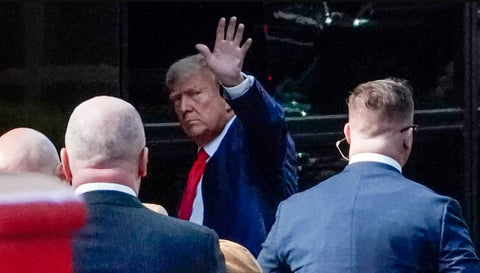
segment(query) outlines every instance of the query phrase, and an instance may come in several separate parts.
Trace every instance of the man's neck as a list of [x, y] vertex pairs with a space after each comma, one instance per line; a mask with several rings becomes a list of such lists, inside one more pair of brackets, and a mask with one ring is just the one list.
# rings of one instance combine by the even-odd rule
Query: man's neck
[[102, 182], [107, 183], [120, 184], [133, 189], [136, 194], [138, 194], [140, 182], [135, 180], [140, 180], [140, 178], [136, 178], [131, 175], [129, 171], [122, 169], [101, 169], [85, 168], [80, 170], [73, 174], [72, 181], [72, 185], [76, 188], [84, 184]]
[[78, 186], [75, 190], [76, 195], [81, 194], [88, 192], [97, 191], [116, 191], [121, 192], [137, 197], [137, 193], [131, 188], [127, 186], [121, 184], [113, 183], [97, 182], [87, 183]]
[[352, 164], [360, 162], [378, 162], [390, 165], [391, 166], [402, 172], [402, 168], [399, 162], [396, 160], [388, 156], [382, 154], [376, 153], [356, 153], [358, 154], [351, 155], [349, 159], [349, 164]]

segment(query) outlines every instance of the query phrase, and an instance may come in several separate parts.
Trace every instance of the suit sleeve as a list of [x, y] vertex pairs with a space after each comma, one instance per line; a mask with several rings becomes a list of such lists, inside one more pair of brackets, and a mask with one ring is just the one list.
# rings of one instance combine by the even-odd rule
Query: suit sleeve
[[281, 229], [279, 229], [280, 223], [280, 214], [282, 203], [280, 203], [276, 213], [276, 219], [264, 243], [262, 244], [262, 248], [257, 259], [260, 266], [261, 266], [263, 273], [290, 273], [291, 271], [288, 266], [284, 261], [285, 257], [282, 257], [280, 246], [282, 246]]
[[205, 264], [210, 265], [210, 267], [206, 268], [205, 272], [218, 273], [228, 273], [227, 268], [225, 263], [225, 259], [220, 248], [220, 242], [219, 244], [217, 233], [214, 232], [209, 235], [209, 240], [207, 240], [208, 245], [207, 246], [207, 251], [204, 253], [207, 253], [207, 260]]
[[[251, 153], [255, 155], [256, 164], [264, 169], [265, 177], [271, 177], [268, 182], [275, 183], [280, 180], [286, 183], [283, 188], [286, 190], [282, 199], [298, 191], [296, 180], [296, 158], [294, 144], [287, 130], [287, 126], [282, 108], [266, 91], [260, 83], [255, 79], [253, 84], [246, 93], [239, 97], [234, 99], [227, 99], [227, 101], [235, 112], [245, 131], [245, 141]], [[266, 185], [274, 188], [278, 186], [277, 184]]]
[[443, 214], [439, 254], [439, 272], [480, 272], [480, 264], [479, 259], [475, 253], [475, 249], [470, 236], [467, 225], [463, 219], [460, 206], [457, 201], [450, 199], [445, 206]]
[[204, 272], [213, 273], [228, 273], [226, 267], [224, 257], [220, 249], [219, 243], [219, 239], [216, 233], [211, 233], [208, 240], [206, 240], [207, 244], [206, 259], [205, 265], [210, 265], [203, 268], [205, 268]]
[[266, 91], [260, 83], [256, 79], [253, 84], [245, 94], [235, 99], [227, 99], [227, 101], [231, 106], [244, 128], [249, 137], [254, 138], [254, 142], [262, 142], [267, 144], [266, 149], [272, 150], [272, 148], [278, 147], [278, 143], [285, 138], [287, 133], [285, 120], [282, 108]]

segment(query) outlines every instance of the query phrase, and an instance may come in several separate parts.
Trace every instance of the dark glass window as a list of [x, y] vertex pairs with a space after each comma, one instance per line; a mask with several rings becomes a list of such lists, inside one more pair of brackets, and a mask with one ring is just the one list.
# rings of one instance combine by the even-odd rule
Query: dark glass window
[[[146, 123], [155, 162], [144, 188], [159, 187], [152, 191], [143, 191], [143, 198], [170, 200], [172, 195], [179, 196], [190, 164], [184, 159], [192, 157], [193, 146], [179, 129], [170, 123], [160, 123], [177, 121], [168, 102], [164, 89], [164, 76], [169, 65], [177, 59], [196, 52], [194, 45], [201, 42], [213, 47], [216, 25], [219, 18], [235, 15], [246, 25], [245, 37], [252, 37], [254, 41], [244, 64], [244, 71], [254, 74], [283, 106], [288, 120], [288, 125], [296, 144], [299, 162], [299, 185], [302, 190], [311, 187], [343, 169], [345, 165], [335, 147], [335, 141], [341, 139], [347, 110], [345, 100], [351, 90], [361, 82], [388, 77], [397, 77], [409, 80], [415, 91], [414, 97], [417, 111], [416, 119], [423, 128], [419, 130], [411, 158], [405, 169], [405, 174], [443, 193], [462, 199], [462, 178], [450, 168], [441, 168], [432, 175], [431, 167], [448, 165], [460, 170], [464, 165], [461, 158], [453, 162], [425, 156], [436, 147], [443, 146], [445, 154], [462, 153], [462, 145], [463, 71], [463, 3], [424, 3], [316, 2], [304, 3], [282, 2], [251, 3], [128, 3], [128, 98], [140, 111]], [[154, 183], [161, 180], [168, 180], [177, 190], [164, 190], [165, 186]], [[169, 158], [168, 163], [159, 162], [165, 158]]]
[[253, 72], [259, 72], [265, 60], [262, 50], [264, 46], [262, 26], [263, 3], [208, 3], [196, 2], [194, 3], [128, 3], [128, 80], [129, 98], [139, 109], [145, 122], [155, 122], [176, 121], [167, 100], [167, 96], [164, 91], [164, 77], [169, 66], [175, 61], [188, 55], [196, 54], [195, 43], [203, 43], [212, 48], [214, 43], [216, 26], [220, 17], [228, 18], [235, 15], [247, 26], [246, 35], [254, 39], [255, 43], [254, 49], [250, 52], [245, 64]]
[[349, 3], [335, 2], [283, 3], [268, 2], [262, 3], [134, 3], [128, 4], [129, 16], [128, 53], [129, 83], [129, 98], [139, 106], [147, 122], [175, 121], [163, 91], [164, 74], [169, 65], [177, 59], [196, 52], [194, 45], [201, 42], [212, 46], [217, 18], [237, 15], [246, 25], [246, 36], [254, 38], [254, 42], [244, 66], [245, 71], [255, 74], [267, 88], [284, 106], [287, 116], [301, 116], [346, 113], [345, 97], [360, 82], [388, 77], [396, 77], [408, 79], [415, 90], [416, 109], [431, 109], [461, 107], [463, 94], [460, 85], [463, 75], [456, 73], [461, 50], [462, 3], [373, 3], [367, 2]]
[[461, 48], [462, 3], [355, 3], [318, 2], [314, 3], [295, 3], [267, 4], [265, 11], [267, 66], [269, 85], [279, 99], [285, 103], [291, 115], [302, 115], [346, 113], [345, 97], [358, 83], [388, 77], [396, 77], [408, 79], [415, 90], [416, 109], [429, 109], [461, 106], [462, 92], [455, 87], [458, 75], [454, 74], [457, 55]]
[[236, 15], [246, 26], [245, 36], [254, 40], [243, 69], [255, 75], [284, 107], [288, 124], [298, 151], [300, 188], [305, 189], [340, 171], [345, 165], [335, 147], [335, 142], [343, 137], [342, 131], [346, 116], [346, 96], [360, 82], [391, 76], [405, 78], [414, 86], [416, 109], [415, 122], [420, 125], [409, 162], [404, 169], [405, 175], [442, 193], [458, 198], [461, 202], [470, 198], [467, 177], [476, 177], [476, 154], [467, 152], [478, 143], [472, 108], [477, 106], [463, 97], [478, 98], [479, 72], [478, 9], [471, 20], [465, 13], [474, 4], [449, 2], [252, 2], [229, 3], [215, 2], [136, 2], [68, 3], [26, 1], [0, 4], [0, 128], [3, 133], [13, 127], [31, 127], [41, 131], [51, 138], [58, 148], [62, 147], [66, 124], [70, 113], [78, 103], [93, 96], [103, 94], [119, 96], [133, 104], [140, 112], [144, 121], [151, 154], [148, 177], [144, 179], [140, 196], [143, 200], [164, 204], [172, 213], [183, 188], [195, 148], [177, 125], [164, 89], [164, 76], [169, 65], [179, 58], [196, 53], [195, 43], [204, 43], [213, 46], [218, 18]]

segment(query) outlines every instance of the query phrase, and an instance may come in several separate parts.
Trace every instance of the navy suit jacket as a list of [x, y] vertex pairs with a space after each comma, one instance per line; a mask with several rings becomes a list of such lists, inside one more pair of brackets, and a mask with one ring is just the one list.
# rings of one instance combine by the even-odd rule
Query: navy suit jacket
[[202, 185], [202, 192], [204, 203], [204, 225], [215, 230], [220, 238], [228, 239], [244, 245], [256, 258], [261, 248], [261, 244], [264, 240], [274, 221], [276, 209], [280, 201], [298, 191], [296, 172], [296, 156], [293, 141], [288, 133], [282, 109], [264, 89], [256, 79], [254, 84], [242, 97], [228, 101], [238, 118], [233, 122], [214, 155], [210, 158], [205, 168]]
[[396, 169], [386, 164], [371, 162], [357, 162], [349, 165], [340, 173], [308, 190], [293, 196], [279, 205], [275, 223], [264, 244], [258, 259], [265, 273], [272, 272], [356, 272], [360, 273], [411, 272], [480, 272], [479, 263], [466, 224], [462, 218], [460, 206], [454, 199], [436, 194], [426, 187], [407, 179]]
[[86, 224], [73, 235], [74, 272], [79, 273], [102, 273], [163, 272], [168, 273], [177, 272], [181, 273], [202, 272], [209, 273], [213, 272], [226, 273], [225, 261], [219, 247], [218, 238], [215, 232], [205, 227], [156, 213], [144, 207], [138, 199], [128, 194], [115, 191], [95, 191], [82, 194], [86, 202], [87, 214]]

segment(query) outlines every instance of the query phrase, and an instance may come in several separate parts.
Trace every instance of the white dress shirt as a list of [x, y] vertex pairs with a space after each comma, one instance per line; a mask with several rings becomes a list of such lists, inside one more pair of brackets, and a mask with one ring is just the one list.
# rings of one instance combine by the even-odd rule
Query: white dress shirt
[[[193, 202], [193, 206], [191, 215], [189, 221], [202, 225], [203, 223], [203, 216], [204, 210], [203, 197], [201, 187], [202, 189], [203, 173], [196, 189], [196, 194]], [[205, 151], [209, 156], [206, 162], [212, 157], [220, 145], [220, 144], [228, 130], [231, 125], [236, 118], [234, 115], [225, 126], [222, 131], [214, 140], [207, 144], [203, 147]]]
[[83, 184], [76, 188], [75, 190], [75, 194], [79, 195], [88, 192], [100, 190], [116, 191], [125, 193], [137, 197], [135, 191], [131, 188], [127, 186], [119, 184], [114, 183], [94, 182], [93, 183], [89, 183]]
[[400, 164], [397, 161], [390, 157], [381, 154], [375, 153], [360, 153], [354, 155], [350, 157], [349, 161], [349, 165], [358, 162], [378, 162], [390, 165], [391, 166], [402, 172], [402, 168]]
[[[204, 208], [202, 190], [203, 173], [196, 190], [196, 194], [193, 203], [192, 213], [189, 219], [189, 221], [202, 225], [204, 217]], [[255, 78], [251, 75], [247, 75], [242, 72], [242, 74], [245, 78], [243, 82], [239, 85], [234, 87], [224, 87], [225, 91], [224, 96], [225, 99], [235, 99], [245, 94], [254, 83]], [[203, 147], [205, 151], [209, 156], [210, 159], [217, 150], [220, 144], [234, 120], [237, 118], [234, 115], [228, 122], [225, 126], [220, 134], [213, 140], [207, 144]]]

